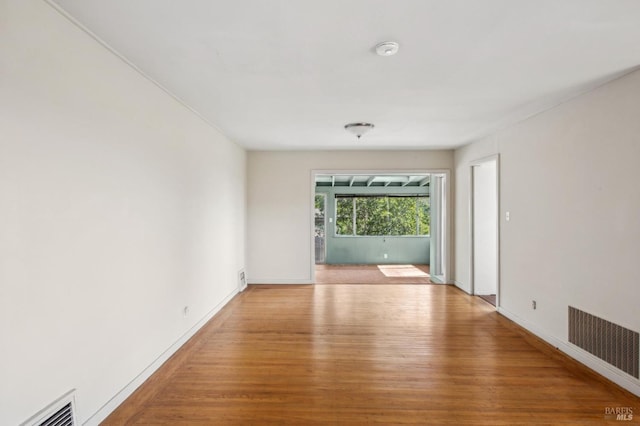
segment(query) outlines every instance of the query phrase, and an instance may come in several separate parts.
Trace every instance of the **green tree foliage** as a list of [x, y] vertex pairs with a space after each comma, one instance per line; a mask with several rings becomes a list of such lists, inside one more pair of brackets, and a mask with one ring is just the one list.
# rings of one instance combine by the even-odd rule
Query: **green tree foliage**
[[389, 215], [388, 207], [386, 197], [355, 197], [356, 231], [356, 235], [388, 235]]
[[343, 235], [353, 235], [353, 198], [336, 198], [336, 234]]
[[418, 235], [430, 235], [430, 205], [428, 197], [418, 197], [417, 200], [418, 224], [419, 228], [418, 231]]
[[429, 235], [430, 229], [430, 209], [428, 197], [402, 196], [376, 196], [372, 197], [336, 198], [337, 215], [336, 220], [336, 233], [340, 235], [354, 235], [353, 222], [353, 215], [355, 214], [356, 224], [355, 235], [366, 236], [385, 236]]
[[416, 202], [417, 198], [401, 197], [388, 197], [390, 225], [389, 235], [417, 235], [417, 217]]
[[325, 195], [315, 195], [315, 215], [314, 213], [315, 220], [315, 236], [320, 237], [324, 237], [325, 233]]
[[324, 207], [325, 201], [325, 196], [321, 195], [316, 195], [315, 198], [315, 205], [316, 215], [320, 214], [322, 215], [324, 214], [325, 206]]

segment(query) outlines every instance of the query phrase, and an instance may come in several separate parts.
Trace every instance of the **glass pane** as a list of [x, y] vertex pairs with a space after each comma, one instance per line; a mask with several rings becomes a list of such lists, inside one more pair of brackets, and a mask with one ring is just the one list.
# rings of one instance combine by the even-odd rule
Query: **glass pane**
[[412, 235], [417, 235], [417, 225], [416, 202], [417, 198], [413, 197], [389, 197], [388, 200], [390, 224], [389, 235], [399, 236]]
[[324, 202], [325, 196], [321, 194], [322, 195], [316, 195], [315, 221], [316, 225], [316, 237], [324, 237]]
[[324, 237], [325, 231], [324, 227], [325, 225], [325, 219], [324, 221], [325, 215], [325, 195], [315, 195], [315, 235], [320, 237]]
[[388, 235], [389, 223], [388, 197], [358, 197], [356, 200], [356, 234], [365, 236]]
[[417, 200], [418, 224], [418, 235], [430, 235], [430, 222], [431, 218], [430, 211], [430, 202], [429, 197], [418, 197]]
[[353, 235], [353, 198], [336, 198], [336, 222], [335, 224], [336, 234], [341, 235]]
[[325, 201], [326, 197], [325, 194], [316, 194], [315, 199], [315, 261], [317, 264], [321, 264], [325, 262]]

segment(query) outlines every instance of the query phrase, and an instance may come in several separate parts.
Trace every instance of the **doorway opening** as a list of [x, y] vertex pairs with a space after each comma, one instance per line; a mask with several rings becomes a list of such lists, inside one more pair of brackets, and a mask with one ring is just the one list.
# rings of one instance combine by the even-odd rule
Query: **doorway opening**
[[499, 156], [493, 156], [471, 163], [471, 263], [471, 289], [473, 294], [483, 299], [497, 308], [499, 303]]
[[[414, 171], [312, 171], [313, 233], [311, 275], [313, 283], [325, 283], [335, 277], [343, 281], [358, 283], [448, 283], [449, 220], [447, 208], [449, 200], [448, 170]], [[362, 276], [357, 276], [356, 271], [362, 272]]]

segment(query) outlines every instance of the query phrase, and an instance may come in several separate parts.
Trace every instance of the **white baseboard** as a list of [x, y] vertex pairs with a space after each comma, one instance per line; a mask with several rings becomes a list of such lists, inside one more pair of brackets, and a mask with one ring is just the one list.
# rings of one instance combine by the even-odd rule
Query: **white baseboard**
[[314, 282], [309, 279], [262, 279], [256, 278], [258, 279], [250, 279], [248, 284], [257, 285], [281, 285], [279, 284], [285, 285], [308, 284], [314, 284]]
[[500, 307], [496, 310], [501, 314], [561, 351], [567, 355], [627, 390], [640, 397], [640, 381], [618, 370], [614, 367], [585, 351], [567, 342], [561, 340], [544, 332], [532, 323], [521, 318], [506, 309]]
[[472, 295], [471, 294], [467, 287], [461, 282], [456, 280], [453, 280], [453, 284], [461, 290], [468, 294]]
[[82, 425], [97, 426], [121, 404], [178, 350], [238, 293], [238, 289], [235, 289], [229, 294], [199, 321], [166, 350], [136, 377], [87, 420]]

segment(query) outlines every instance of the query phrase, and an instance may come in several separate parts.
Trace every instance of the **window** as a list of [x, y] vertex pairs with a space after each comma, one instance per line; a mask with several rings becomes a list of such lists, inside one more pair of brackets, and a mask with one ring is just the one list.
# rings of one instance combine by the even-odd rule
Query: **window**
[[354, 212], [354, 198], [341, 198], [336, 197], [336, 234], [343, 235], [353, 235], [354, 231], [353, 225], [354, 221], [353, 210]]
[[430, 231], [429, 197], [424, 195], [380, 195], [370, 196], [336, 195], [336, 235], [365, 236], [420, 236], [429, 235]]

